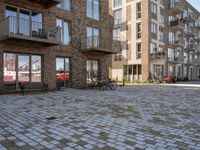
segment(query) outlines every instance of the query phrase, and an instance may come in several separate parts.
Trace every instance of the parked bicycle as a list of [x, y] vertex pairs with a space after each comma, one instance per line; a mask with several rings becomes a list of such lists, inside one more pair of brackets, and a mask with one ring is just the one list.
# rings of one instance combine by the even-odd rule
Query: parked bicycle
[[113, 81], [109, 79], [108, 81], [104, 80], [102, 82], [102, 88], [103, 92], [105, 90], [116, 90], [117, 86], [117, 84]]

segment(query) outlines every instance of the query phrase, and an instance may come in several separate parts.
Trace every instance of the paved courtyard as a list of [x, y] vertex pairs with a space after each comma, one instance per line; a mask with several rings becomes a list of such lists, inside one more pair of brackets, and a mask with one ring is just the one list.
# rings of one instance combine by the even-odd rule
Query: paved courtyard
[[43, 149], [52, 150], [87, 150], [91, 149], [96, 150], [102, 149], [107, 150], [127, 150], [142, 149], [153, 150], [157, 149], [160, 150], [164, 149], [173, 150], [179, 149], [200, 150], [200, 87], [196, 86], [185, 86], [143, 85], [132, 85], [124, 87], [121, 87], [114, 91], [85, 90], [67, 89], [58, 92], [54, 92], [47, 94], [38, 94], [21, 96], [19, 95], [8, 95], [0, 96], [0, 150], [30, 150], [28, 149], [39, 150]]

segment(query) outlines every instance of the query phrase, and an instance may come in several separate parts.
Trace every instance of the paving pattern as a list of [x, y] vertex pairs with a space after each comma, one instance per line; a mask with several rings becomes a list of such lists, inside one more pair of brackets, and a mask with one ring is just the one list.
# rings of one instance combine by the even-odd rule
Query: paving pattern
[[174, 87], [159, 85], [134, 85], [119, 88], [115, 91], [84, 90], [66, 89], [62, 91], [45, 94], [38, 94], [21, 96], [19, 95], [8, 95], [0, 96], [0, 150], [52, 150], [101, 150], [132, 150], [136, 149], [159, 150], [165, 149], [170, 150], [200, 150], [200, 87]]

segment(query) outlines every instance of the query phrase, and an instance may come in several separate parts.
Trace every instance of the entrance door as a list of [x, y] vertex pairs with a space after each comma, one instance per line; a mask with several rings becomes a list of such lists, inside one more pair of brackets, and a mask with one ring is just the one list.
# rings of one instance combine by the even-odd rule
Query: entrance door
[[87, 83], [91, 83], [97, 81], [98, 79], [99, 74], [99, 70], [98, 61], [94, 60], [87, 60], [87, 65], [86, 63], [87, 67], [86, 65], [87, 71]]
[[70, 62], [69, 58], [56, 58], [56, 69], [57, 85], [59, 87], [67, 87], [69, 86], [70, 66]]
[[154, 68], [154, 74], [156, 78], [157, 79], [162, 80], [163, 76], [163, 66], [161, 65], [155, 65]]

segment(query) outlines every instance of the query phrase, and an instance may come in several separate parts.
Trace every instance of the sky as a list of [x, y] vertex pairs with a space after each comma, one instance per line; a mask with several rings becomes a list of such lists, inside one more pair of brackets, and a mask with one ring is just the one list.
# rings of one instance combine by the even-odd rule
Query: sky
[[191, 4], [200, 12], [200, 0], [186, 0]]

